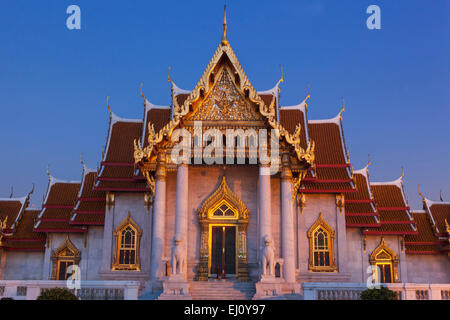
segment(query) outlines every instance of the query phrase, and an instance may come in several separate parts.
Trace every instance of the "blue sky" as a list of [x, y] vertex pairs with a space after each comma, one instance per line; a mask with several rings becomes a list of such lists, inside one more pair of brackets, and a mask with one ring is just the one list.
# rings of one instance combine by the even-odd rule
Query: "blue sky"
[[[281, 96], [282, 105], [296, 104], [306, 96], [308, 82], [312, 86], [309, 119], [332, 118], [341, 108], [341, 97], [345, 97], [347, 108], [344, 114], [344, 131], [354, 169], [365, 167], [369, 153], [373, 164], [370, 171], [372, 181], [394, 180], [401, 174], [401, 166], [405, 168], [406, 191], [413, 208], [421, 206], [416, 191], [419, 183], [424, 194], [436, 201], [442, 188], [445, 200], [450, 201], [450, 129], [450, 40], [450, 2], [445, 0], [423, 1], [372, 1], [298, 0], [294, 1], [226, 1], [228, 14], [228, 38], [250, 80], [259, 91], [271, 88], [280, 77], [279, 65], [283, 64], [285, 75]], [[105, 96], [111, 95], [110, 106], [121, 117], [141, 118], [143, 110], [139, 89], [140, 82], [144, 82], [144, 92], [152, 103], [169, 105], [170, 89], [167, 79], [167, 67], [172, 66], [171, 76], [179, 87], [191, 90], [200, 77], [221, 38], [224, 1], [127, 1], [61, 0], [45, 1], [3, 0], [0, 5], [0, 147], [0, 197], [8, 197], [12, 185], [17, 196], [22, 196], [36, 183], [33, 203], [39, 207], [47, 185], [46, 164], [56, 178], [79, 181], [81, 175], [80, 152], [90, 167], [95, 167], [100, 160], [102, 147], [105, 143], [108, 121]], [[81, 9], [81, 30], [67, 30], [66, 25], [66, 7], [76, 3]], [[381, 7], [381, 30], [368, 30], [366, 26], [366, 9], [371, 3]]]

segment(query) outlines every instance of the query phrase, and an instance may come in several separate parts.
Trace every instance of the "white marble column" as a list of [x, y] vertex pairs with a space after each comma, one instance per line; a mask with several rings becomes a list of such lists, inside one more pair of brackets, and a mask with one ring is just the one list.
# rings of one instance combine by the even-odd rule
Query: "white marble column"
[[295, 260], [294, 227], [294, 221], [292, 199], [292, 174], [289, 162], [289, 154], [285, 153], [282, 157], [281, 187], [281, 238], [282, 256], [284, 260], [283, 274], [286, 282], [291, 283], [295, 283]]
[[264, 245], [264, 240], [263, 240], [266, 235], [272, 237], [271, 220], [271, 182], [270, 167], [268, 166], [260, 165], [259, 170], [259, 188], [258, 192], [259, 204], [259, 240], [260, 250]]
[[[111, 271], [111, 267], [113, 250], [113, 245], [114, 239], [113, 235], [114, 231], [114, 203], [109, 203], [105, 208], [104, 234], [103, 236], [102, 255], [101, 272], [106, 273]], [[108, 194], [107, 198], [110, 196]]]
[[166, 177], [165, 154], [159, 154], [156, 172], [155, 193], [153, 210], [152, 247], [151, 260], [150, 277], [152, 281], [162, 280], [163, 272], [163, 266], [162, 261], [164, 249], [165, 225], [166, 197]]
[[[187, 164], [179, 164], [177, 171], [176, 200], [175, 227], [175, 236], [183, 239], [183, 242], [185, 254], [185, 260], [186, 256], [188, 241], [188, 201], [188, 172], [189, 172]], [[187, 270], [187, 264], [185, 264], [183, 272], [186, 277]]]

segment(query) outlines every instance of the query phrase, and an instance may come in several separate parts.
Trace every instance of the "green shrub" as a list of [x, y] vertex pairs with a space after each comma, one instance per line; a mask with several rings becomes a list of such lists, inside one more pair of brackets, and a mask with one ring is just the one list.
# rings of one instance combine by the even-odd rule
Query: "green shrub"
[[42, 292], [40, 296], [36, 299], [39, 300], [78, 300], [78, 298], [70, 291], [66, 289], [58, 288], [51, 288], [53, 289], [48, 289]]
[[367, 289], [361, 292], [360, 296], [361, 300], [396, 300], [397, 298], [397, 293], [387, 288], [388, 287], [381, 286], [380, 289], [372, 288], [374, 289]]

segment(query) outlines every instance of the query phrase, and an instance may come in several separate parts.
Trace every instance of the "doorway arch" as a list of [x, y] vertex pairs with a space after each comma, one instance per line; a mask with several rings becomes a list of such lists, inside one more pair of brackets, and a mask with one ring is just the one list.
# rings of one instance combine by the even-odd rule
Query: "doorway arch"
[[[217, 268], [221, 272], [225, 273], [228, 265], [228, 270], [232, 270], [238, 281], [248, 281], [247, 248], [247, 228], [249, 216], [249, 212], [245, 204], [231, 191], [224, 176], [219, 186], [206, 200], [198, 211], [198, 218], [201, 229], [200, 254], [200, 261], [197, 272], [197, 280], [202, 281], [207, 281], [210, 276], [214, 275]], [[219, 245], [222, 246], [222, 255], [220, 254]], [[234, 267], [231, 265], [234, 257]], [[221, 255], [222, 261], [219, 260]]]

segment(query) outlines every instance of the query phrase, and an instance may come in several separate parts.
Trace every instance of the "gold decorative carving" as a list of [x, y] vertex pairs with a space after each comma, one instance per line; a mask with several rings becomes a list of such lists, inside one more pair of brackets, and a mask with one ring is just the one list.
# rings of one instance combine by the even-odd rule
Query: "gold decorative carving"
[[224, 176], [219, 186], [210, 197], [207, 198], [199, 210], [198, 215], [200, 220], [210, 219], [213, 211], [216, 207], [224, 201], [230, 204], [230, 205], [236, 213], [234, 219], [243, 220], [248, 220], [248, 210], [242, 200], [234, 194], [227, 184], [225, 176]]
[[189, 121], [207, 121], [211, 120], [216, 121], [239, 121], [246, 120], [250, 121], [263, 120], [262, 116], [256, 111], [244, 96], [237, 88], [233, 81], [232, 81], [228, 70], [224, 67], [221, 72], [220, 76], [209, 92], [202, 104], [190, 115], [185, 119]]
[[[231, 190], [227, 184], [224, 176], [220, 185], [205, 201], [198, 211], [198, 217], [201, 228], [200, 253], [200, 262], [197, 271], [197, 280], [202, 281], [207, 281], [210, 274], [212, 235], [212, 226], [236, 226], [237, 236], [236, 240], [237, 274], [238, 281], [248, 281], [247, 248], [247, 229], [249, 212], [244, 204]], [[213, 214], [224, 204], [228, 207], [223, 214]], [[227, 215], [225, 213], [229, 209], [234, 213]]]
[[[115, 254], [112, 265], [112, 270], [140, 271], [140, 239], [142, 235], [142, 231], [138, 224], [134, 221], [130, 215], [129, 211], [126, 219], [116, 228], [114, 232], [115, 242]], [[130, 251], [134, 251], [134, 263], [122, 263], [120, 260], [120, 252], [122, 248], [122, 238], [123, 232], [128, 232], [129, 230], [135, 233], [131, 237], [131, 247], [125, 249]]]
[[393, 277], [393, 282], [399, 282], [398, 268], [399, 260], [397, 255], [386, 243], [384, 237], [381, 237], [380, 243], [377, 247], [371, 254], [369, 258], [370, 264], [375, 266], [384, 265], [390, 265], [391, 273]]
[[[298, 190], [300, 189], [301, 183], [303, 179], [306, 175], [307, 174], [307, 170], [301, 170], [299, 173], [297, 178], [294, 178], [294, 181], [292, 195], [293, 200], [294, 202], [298, 194]], [[305, 199], [303, 198], [302, 200], [301, 198], [299, 204], [301, 201], [305, 201]], [[301, 207], [300, 205], [301, 210], [303, 209], [302, 205]], [[304, 203], [300, 204], [303, 205], [304, 205]], [[304, 197], [304, 194], [302, 194], [303, 196]]]
[[306, 205], [306, 195], [304, 193], [300, 193], [297, 198], [297, 204], [300, 209], [300, 214], [303, 214], [303, 210]]
[[342, 213], [342, 211], [345, 205], [345, 198], [343, 194], [336, 194], [336, 205], [339, 209], [341, 215]]
[[[144, 174], [151, 189], [153, 184], [152, 175], [148, 171], [154, 172], [154, 167], [149, 165], [154, 159], [154, 155], [159, 152], [158, 144], [167, 144], [173, 131], [190, 112], [195, 113], [198, 108], [208, 105], [210, 108], [205, 108], [209, 117], [227, 119], [234, 119], [245, 118], [247, 122], [256, 117], [258, 111], [262, 117], [258, 118], [266, 121], [270, 128], [278, 130], [279, 139], [283, 138], [293, 149], [298, 159], [307, 166], [313, 166], [315, 146], [314, 141], [309, 141], [306, 152], [301, 146], [301, 125], [298, 125], [294, 133], [290, 134], [276, 119], [276, 99], [274, 95], [269, 105], [265, 103], [251, 84], [237, 58], [226, 37], [226, 22], [224, 18], [224, 37], [207, 66], [195, 87], [180, 106], [177, 99], [173, 99], [174, 111], [172, 120], [156, 133], [153, 126], [149, 124], [148, 144], [144, 149], [140, 142], [134, 141], [134, 155], [135, 161]], [[232, 93], [225, 91], [212, 93], [217, 81], [228, 82], [223, 88], [233, 88]], [[247, 110], [246, 114], [240, 114], [224, 106], [229, 106], [231, 102]], [[252, 102], [256, 107], [253, 113], [247, 108]], [[228, 101], [224, 101], [223, 97], [235, 97]], [[223, 71], [221, 78], [216, 75]], [[215, 105], [217, 108], [210, 107]]]
[[[78, 265], [81, 259], [81, 251], [77, 249], [75, 245], [71, 241], [68, 235], [65, 240], [59, 247], [52, 251], [51, 255], [52, 267], [51, 279], [56, 281], [59, 271], [60, 263], [65, 262], [70, 262], [74, 265]], [[65, 279], [60, 279], [63, 280]]]
[[[309, 253], [309, 264], [308, 269], [312, 272], [337, 272], [338, 268], [336, 262], [334, 248], [335, 232], [323, 218], [321, 212], [316, 222], [312, 225], [307, 234], [309, 241], [310, 252]], [[324, 254], [328, 253], [328, 265], [316, 265], [314, 257], [315, 253], [319, 254], [319, 250], [323, 250]], [[324, 246], [319, 245], [316, 240], [316, 232], [322, 232], [325, 236]]]
[[109, 210], [113, 207], [114, 207], [115, 202], [115, 198], [114, 193], [110, 192], [107, 192], [106, 195], [106, 206], [108, 209]]

